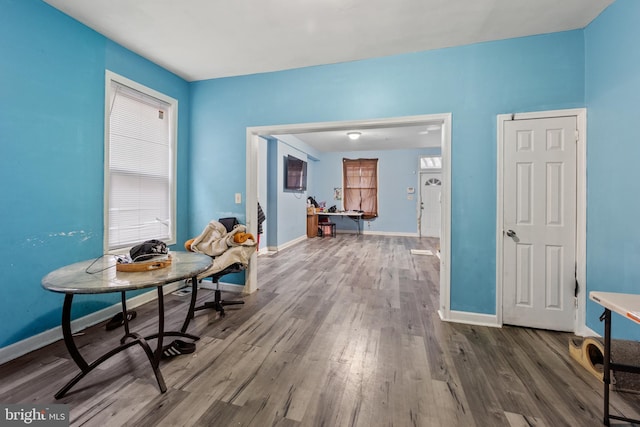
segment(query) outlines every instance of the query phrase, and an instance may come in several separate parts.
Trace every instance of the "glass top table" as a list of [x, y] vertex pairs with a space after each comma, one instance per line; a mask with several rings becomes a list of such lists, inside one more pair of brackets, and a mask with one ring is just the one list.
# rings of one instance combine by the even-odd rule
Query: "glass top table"
[[118, 292], [135, 290], [159, 286], [190, 278], [208, 269], [212, 263], [212, 258], [207, 255], [191, 252], [170, 252], [172, 263], [167, 267], [141, 272], [128, 272], [116, 271], [116, 262], [114, 256], [106, 255], [96, 260], [88, 260], [62, 267], [46, 275], [42, 280], [42, 287], [53, 292], [80, 294], [92, 294]]
[[[205, 254], [186, 252], [171, 252], [171, 264], [165, 267], [141, 272], [127, 272], [117, 271], [115, 258], [109, 255], [64, 266], [46, 275], [42, 280], [42, 286], [47, 290], [65, 294], [62, 312], [62, 326], [64, 341], [68, 351], [81, 372], [56, 393], [55, 398], [60, 399], [81, 379], [99, 365], [114, 355], [134, 345], [140, 345], [145, 352], [153, 370], [161, 392], [166, 392], [166, 387], [159, 366], [162, 355], [164, 336], [175, 336], [187, 338], [197, 341], [199, 337], [186, 333], [190, 321], [193, 316], [197, 293], [197, 276], [211, 266], [213, 259]], [[124, 335], [120, 341], [120, 345], [100, 356], [93, 363], [88, 363], [80, 353], [75, 343], [71, 329], [71, 306], [75, 294], [94, 294], [120, 292], [124, 327]], [[126, 302], [126, 291], [157, 287], [158, 303], [158, 333], [144, 337], [129, 330]], [[186, 279], [191, 279], [192, 288], [190, 305], [184, 322], [180, 331], [164, 331], [164, 295], [162, 286]], [[153, 351], [147, 341], [156, 338], [157, 344]]]

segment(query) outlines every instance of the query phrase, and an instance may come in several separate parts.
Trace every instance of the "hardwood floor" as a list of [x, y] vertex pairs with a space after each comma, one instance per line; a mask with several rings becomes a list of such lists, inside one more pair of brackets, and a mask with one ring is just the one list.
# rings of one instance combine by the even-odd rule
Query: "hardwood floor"
[[[411, 255], [409, 249], [433, 249], [433, 239], [340, 234], [335, 238], [313, 238], [275, 254], [259, 257], [259, 292], [243, 297], [246, 305], [229, 308], [224, 318], [209, 310], [198, 312], [188, 331], [201, 336], [195, 353], [163, 361], [161, 367], [169, 391], [161, 395], [143, 352], [138, 345], [112, 358], [78, 383], [66, 397], [56, 402], [52, 395], [78, 371], [61, 341], [0, 366], [0, 403], [67, 403], [70, 407], [72, 426], [380, 426], [602, 426], [602, 384], [569, 357], [568, 346], [569, 334], [512, 327], [494, 328], [441, 322], [438, 316], [438, 260], [435, 256]], [[81, 351], [89, 361], [117, 343], [121, 331], [105, 331], [103, 324], [88, 329], [78, 339]], [[640, 395], [612, 393], [612, 414], [640, 417]], [[166, 298], [167, 326], [180, 327], [189, 298], [170, 295]], [[135, 308], [139, 316], [130, 324], [133, 330], [153, 331], [156, 324], [156, 304]], [[210, 291], [200, 290], [200, 300], [211, 299]]]

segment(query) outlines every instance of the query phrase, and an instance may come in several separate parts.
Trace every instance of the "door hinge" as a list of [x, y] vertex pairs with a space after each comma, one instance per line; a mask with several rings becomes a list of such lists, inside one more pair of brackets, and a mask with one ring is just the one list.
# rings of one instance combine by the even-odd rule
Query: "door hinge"
[[574, 297], [576, 298], [578, 297], [579, 289], [579, 283], [577, 277], [577, 264], [575, 265], [574, 274], [575, 285], [574, 290]]
[[575, 132], [575, 141], [576, 143], [579, 142], [579, 130], [576, 129]]

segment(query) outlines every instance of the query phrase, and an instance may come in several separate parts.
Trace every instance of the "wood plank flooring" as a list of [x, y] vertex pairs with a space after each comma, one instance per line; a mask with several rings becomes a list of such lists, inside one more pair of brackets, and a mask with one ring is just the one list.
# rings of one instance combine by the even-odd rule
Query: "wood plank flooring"
[[[169, 391], [161, 395], [142, 350], [138, 345], [112, 358], [82, 380], [59, 402], [52, 395], [78, 371], [61, 341], [0, 366], [0, 403], [63, 403], [69, 404], [73, 426], [429, 426], [602, 426], [602, 384], [571, 359], [568, 352], [569, 334], [513, 327], [493, 328], [441, 322], [437, 313], [439, 261], [435, 256], [411, 255], [409, 249], [434, 249], [434, 239], [360, 235], [339, 235], [335, 238], [313, 238], [273, 255], [259, 257], [259, 291], [247, 296], [222, 293], [228, 299], [243, 297], [246, 305], [229, 307], [224, 318], [209, 310], [198, 312], [188, 331], [201, 336], [196, 352], [162, 362], [161, 368]], [[121, 330], [106, 332], [103, 324], [88, 329], [78, 338], [81, 353], [90, 361], [118, 342]], [[640, 395], [612, 393], [612, 414], [640, 418]], [[180, 327], [189, 297], [166, 297], [168, 327]], [[136, 308], [139, 316], [131, 323], [132, 330], [153, 331], [156, 325], [156, 303]], [[200, 290], [199, 300], [212, 299], [211, 291]]]

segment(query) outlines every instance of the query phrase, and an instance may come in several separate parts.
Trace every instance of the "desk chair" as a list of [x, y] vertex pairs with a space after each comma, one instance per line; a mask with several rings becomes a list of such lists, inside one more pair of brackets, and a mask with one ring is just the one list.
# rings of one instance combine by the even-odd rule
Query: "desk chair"
[[[244, 263], [236, 262], [227, 266], [223, 269], [212, 274], [199, 279], [200, 284], [204, 278], [211, 278], [213, 283], [215, 283], [214, 296], [214, 300], [205, 302], [201, 305], [194, 308], [194, 312], [205, 309], [213, 309], [218, 312], [223, 316], [225, 315], [224, 306], [245, 304], [240, 300], [228, 301], [222, 299], [219, 281], [224, 276], [228, 274], [237, 273], [246, 270], [247, 267]], [[217, 221], [223, 225], [227, 233], [230, 233], [239, 223], [235, 217], [229, 218], [222, 218]], [[194, 239], [193, 239], [185, 243], [185, 248], [188, 250], [192, 250], [191, 245]]]
[[230, 305], [237, 305], [244, 304], [244, 301], [236, 300], [231, 301], [221, 300], [221, 292], [219, 286], [219, 282], [220, 278], [228, 274], [241, 272], [245, 270], [246, 266], [239, 263], [235, 263], [221, 271], [209, 276], [216, 285], [214, 292], [214, 300], [205, 302], [200, 306], [194, 308], [194, 311], [197, 311], [207, 309], [213, 309], [220, 313], [220, 317], [225, 315], [224, 307]]
[[324, 217], [319, 219], [318, 226], [319, 231], [318, 235], [321, 237], [336, 237], [336, 224], [331, 222], [328, 217]]

